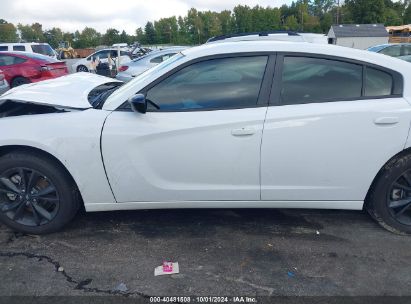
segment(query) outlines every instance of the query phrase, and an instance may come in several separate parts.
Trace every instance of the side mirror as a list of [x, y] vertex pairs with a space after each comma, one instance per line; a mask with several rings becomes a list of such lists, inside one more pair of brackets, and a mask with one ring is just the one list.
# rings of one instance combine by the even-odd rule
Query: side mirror
[[144, 94], [136, 94], [128, 99], [128, 101], [130, 104], [133, 111], [136, 112], [140, 113], [145, 114], [147, 110], [147, 102]]

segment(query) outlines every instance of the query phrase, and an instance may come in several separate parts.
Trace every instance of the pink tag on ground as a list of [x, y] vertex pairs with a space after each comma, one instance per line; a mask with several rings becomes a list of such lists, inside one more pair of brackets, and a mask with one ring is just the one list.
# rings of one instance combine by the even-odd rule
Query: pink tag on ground
[[164, 261], [163, 264], [163, 271], [164, 273], [168, 273], [173, 272], [173, 264], [172, 262]]

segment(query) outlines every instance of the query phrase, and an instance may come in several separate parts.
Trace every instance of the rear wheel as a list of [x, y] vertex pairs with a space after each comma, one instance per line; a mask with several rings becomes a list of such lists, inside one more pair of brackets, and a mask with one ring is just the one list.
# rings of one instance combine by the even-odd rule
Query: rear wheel
[[89, 72], [88, 68], [87, 67], [83, 65], [79, 65], [77, 68], [77, 72]]
[[28, 79], [24, 77], [17, 77], [13, 79], [11, 83], [11, 87], [13, 88], [18, 86], [30, 83], [29, 79]]
[[36, 154], [28, 154], [19, 152], [6, 155], [0, 159], [0, 220], [8, 226], [15, 230], [25, 233], [36, 234], [42, 234], [54, 232], [60, 229], [72, 219], [78, 210], [80, 205], [79, 194], [73, 182], [62, 168], [60, 164], [55, 161]]
[[383, 227], [392, 232], [399, 234], [411, 234], [411, 153], [397, 157], [392, 160], [383, 168], [373, 186], [367, 199], [366, 206], [368, 211], [379, 223]]

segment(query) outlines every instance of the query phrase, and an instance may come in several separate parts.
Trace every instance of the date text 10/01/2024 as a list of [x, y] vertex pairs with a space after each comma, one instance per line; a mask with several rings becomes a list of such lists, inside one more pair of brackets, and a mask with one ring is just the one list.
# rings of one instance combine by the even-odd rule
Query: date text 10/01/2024
[[150, 303], [173, 303], [177, 302], [182, 303], [257, 303], [257, 299], [255, 297], [243, 296], [226, 297], [224, 296], [193, 296], [195, 297], [187, 296], [181, 296], [183, 297], [173, 296], [169, 297], [150, 297]]

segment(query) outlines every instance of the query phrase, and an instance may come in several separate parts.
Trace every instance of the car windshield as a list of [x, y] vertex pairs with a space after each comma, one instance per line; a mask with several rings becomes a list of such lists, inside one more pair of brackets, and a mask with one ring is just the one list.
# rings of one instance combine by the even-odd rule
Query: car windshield
[[54, 56], [55, 54], [53, 50], [50, 46], [51, 45], [45, 44], [39, 44], [37, 45], [31, 45], [33, 52], [44, 55], [50, 56]]
[[368, 48], [368, 51], [374, 52], [378, 52], [377, 53], [383, 49], [389, 46], [385, 45], [379, 45], [381, 46], [376, 46]]

